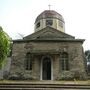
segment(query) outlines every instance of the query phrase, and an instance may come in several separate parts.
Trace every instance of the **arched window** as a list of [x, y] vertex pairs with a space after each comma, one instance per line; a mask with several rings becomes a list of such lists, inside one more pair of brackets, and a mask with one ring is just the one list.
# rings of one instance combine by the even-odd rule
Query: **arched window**
[[27, 53], [26, 56], [26, 61], [25, 66], [26, 70], [32, 70], [32, 58], [30, 53]]
[[66, 52], [62, 52], [64, 53], [61, 53], [60, 57], [60, 61], [62, 70], [69, 70], [69, 66], [68, 55]]

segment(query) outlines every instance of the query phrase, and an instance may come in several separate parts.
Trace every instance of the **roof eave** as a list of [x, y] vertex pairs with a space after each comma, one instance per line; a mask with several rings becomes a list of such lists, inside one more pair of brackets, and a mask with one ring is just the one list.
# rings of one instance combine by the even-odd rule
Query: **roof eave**
[[24, 39], [26, 40], [13, 40], [13, 43], [18, 42], [18, 43], [23, 42], [51, 42], [49, 41], [53, 42], [51, 41], [56, 42], [81, 42], [82, 43], [86, 40], [84, 39], [76, 39], [72, 40], [68, 39], [68, 40], [63, 39], [59, 40], [55, 40], [47, 39], [49, 40], [43, 39], [44, 40], [38, 39], [28, 39], [30, 40], [26, 39], [28, 40]]

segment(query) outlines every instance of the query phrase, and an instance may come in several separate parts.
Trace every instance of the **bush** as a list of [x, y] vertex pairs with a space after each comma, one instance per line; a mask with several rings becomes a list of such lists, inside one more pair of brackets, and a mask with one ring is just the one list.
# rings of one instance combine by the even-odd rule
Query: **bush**
[[3, 78], [6, 79], [8, 78], [9, 72], [8, 71], [4, 71], [3, 74]]
[[36, 79], [29, 74], [25, 74], [25, 75], [21, 73], [16, 73], [15, 75], [14, 73], [11, 77], [10, 75], [8, 79], [11, 80], [34, 80]]
[[60, 73], [60, 77], [59, 80], [73, 80], [74, 78], [74, 73], [73, 73], [69, 71], [64, 71], [64, 73], [63, 71], [61, 75]]
[[73, 79], [80, 80], [87, 80], [87, 78], [85, 72], [81, 72], [80, 70], [80, 72], [77, 70], [74, 70], [70, 71], [63, 71], [59, 76], [59, 80], [75, 80]]

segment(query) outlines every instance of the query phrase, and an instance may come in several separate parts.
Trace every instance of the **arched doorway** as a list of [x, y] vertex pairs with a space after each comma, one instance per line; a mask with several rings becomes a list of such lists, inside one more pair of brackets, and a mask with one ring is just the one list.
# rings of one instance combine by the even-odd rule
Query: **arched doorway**
[[44, 57], [42, 60], [42, 80], [51, 80], [51, 58], [49, 57]]

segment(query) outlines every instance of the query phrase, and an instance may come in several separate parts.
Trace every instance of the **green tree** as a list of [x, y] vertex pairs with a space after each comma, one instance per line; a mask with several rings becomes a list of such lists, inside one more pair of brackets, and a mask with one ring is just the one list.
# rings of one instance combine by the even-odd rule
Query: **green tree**
[[87, 72], [90, 73], [90, 50], [86, 50], [88, 51], [85, 51], [85, 53], [87, 61]]
[[10, 39], [8, 35], [3, 31], [2, 27], [0, 27], [0, 68], [1, 68], [5, 61], [10, 49]]
[[90, 62], [90, 50], [86, 50], [85, 53], [85, 57], [86, 55], [87, 62]]

